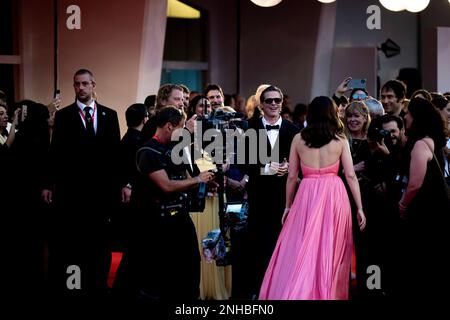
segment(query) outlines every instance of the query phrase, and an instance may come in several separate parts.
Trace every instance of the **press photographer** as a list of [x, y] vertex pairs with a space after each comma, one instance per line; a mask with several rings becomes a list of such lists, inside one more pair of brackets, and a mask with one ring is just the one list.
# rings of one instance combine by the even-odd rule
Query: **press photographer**
[[145, 301], [160, 300], [196, 300], [199, 295], [200, 269], [200, 256], [195, 228], [190, 217], [186, 192], [202, 183], [211, 181], [214, 177], [213, 173], [206, 171], [193, 178], [187, 173], [187, 165], [183, 163], [178, 165], [174, 164], [171, 158], [172, 140], [176, 140], [183, 130], [185, 119], [184, 113], [172, 106], [161, 108], [157, 113], [156, 117], [157, 131], [151, 140], [143, 145], [136, 155], [136, 164], [140, 173], [131, 200], [135, 207], [136, 219], [132, 234], [134, 234], [129, 253], [126, 254], [124, 263], [126, 269], [119, 272], [118, 286], [128, 286], [134, 299], [138, 298]]
[[401, 196], [401, 192], [405, 185], [403, 179], [404, 175], [401, 158], [405, 143], [404, 127], [401, 118], [386, 114], [372, 121], [368, 130], [368, 138], [371, 155], [365, 162], [366, 169], [360, 180], [361, 190], [365, 204], [368, 223], [361, 244], [364, 248], [360, 263], [364, 265], [364, 270], [371, 265], [379, 265], [384, 275], [382, 290], [368, 290], [364, 286], [360, 287], [361, 295], [380, 295], [386, 296], [392, 293], [392, 286], [395, 282], [393, 278], [398, 240], [398, 213], [397, 204]]

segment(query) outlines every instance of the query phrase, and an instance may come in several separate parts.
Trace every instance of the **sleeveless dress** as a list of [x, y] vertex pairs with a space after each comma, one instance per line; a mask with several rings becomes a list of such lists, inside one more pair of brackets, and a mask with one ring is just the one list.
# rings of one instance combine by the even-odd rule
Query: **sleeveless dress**
[[449, 278], [447, 272], [448, 267], [443, 261], [448, 252], [448, 234], [450, 207], [450, 192], [436, 157], [434, 156], [427, 164], [427, 170], [421, 187], [409, 205], [406, 214], [406, 219], [402, 221], [401, 248], [398, 275], [398, 293], [401, 299], [407, 298], [434, 299], [442, 289], [450, 287]]
[[339, 160], [333, 165], [318, 169], [307, 167], [302, 162], [301, 167], [303, 177], [287, 218], [284, 224], [262, 284], [259, 299], [264, 300], [323, 300], [348, 299], [348, 295], [353, 242], [352, 235], [352, 224], [350, 203], [345, 187], [342, 181], [337, 175], [339, 168]]

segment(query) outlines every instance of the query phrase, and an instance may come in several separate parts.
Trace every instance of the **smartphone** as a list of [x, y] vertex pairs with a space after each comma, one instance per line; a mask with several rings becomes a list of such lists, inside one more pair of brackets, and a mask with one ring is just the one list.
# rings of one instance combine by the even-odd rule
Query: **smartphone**
[[24, 121], [27, 115], [27, 105], [22, 105], [21, 112], [21, 122], [25, 122]]
[[355, 89], [366, 89], [366, 79], [350, 79], [347, 85], [348, 88]]
[[60, 99], [60, 91], [58, 88], [56, 91], [55, 89], [54, 95], [54, 99]]

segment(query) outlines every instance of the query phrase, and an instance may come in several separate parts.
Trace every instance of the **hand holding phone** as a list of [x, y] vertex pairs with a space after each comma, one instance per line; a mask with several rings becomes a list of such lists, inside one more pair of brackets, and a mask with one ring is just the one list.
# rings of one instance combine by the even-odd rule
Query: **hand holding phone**
[[55, 90], [54, 95], [53, 101], [48, 105], [49, 112], [51, 115], [55, 113], [59, 108], [61, 103], [60, 96], [60, 90]]

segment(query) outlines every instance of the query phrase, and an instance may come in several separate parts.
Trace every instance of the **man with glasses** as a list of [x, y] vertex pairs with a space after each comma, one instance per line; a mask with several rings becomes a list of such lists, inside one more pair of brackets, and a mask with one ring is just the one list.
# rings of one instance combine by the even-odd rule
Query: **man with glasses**
[[49, 266], [51, 282], [58, 298], [64, 296], [71, 299], [76, 298], [101, 300], [108, 293], [107, 280], [111, 258], [109, 250], [108, 231], [111, 212], [115, 211], [120, 200], [120, 188], [118, 176], [118, 152], [120, 140], [120, 132], [117, 114], [114, 110], [101, 105], [92, 98], [96, 84], [92, 72], [80, 68], [73, 77], [76, 102], [56, 112], [49, 156], [46, 189], [42, 191], [42, 198], [48, 204], [53, 203], [56, 215], [52, 218], [52, 227], [49, 248], [50, 255]]
[[350, 103], [354, 101], [364, 101], [369, 98], [369, 96], [367, 92], [364, 88], [353, 88], [351, 92], [349, 102], [350, 100]]
[[[247, 164], [244, 171], [248, 176], [248, 199], [249, 203], [247, 251], [248, 259], [246, 264], [247, 270], [247, 276], [243, 278], [246, 283], [239, 294], [244, 298], [252, 298], [258, 295], [262, 281], [282, 227], [281, 221], [285, 204], [285, 190], [289, 164], [288, 162], [291, 144], [294, 137], [299, 131], [297, 127], [280, 116], [283, 99], [283, 93], [279, 88], [270, 85], [260, 94], [260, 102], [265, 115], [251, 127], [258, 132], [258, 164]], [[268, 156], [273, 161], [263, 162], [260, 154], [259, 146], [263, 143], [267, 143]], [[266, 140], [260, 143], [259, 139]]]

